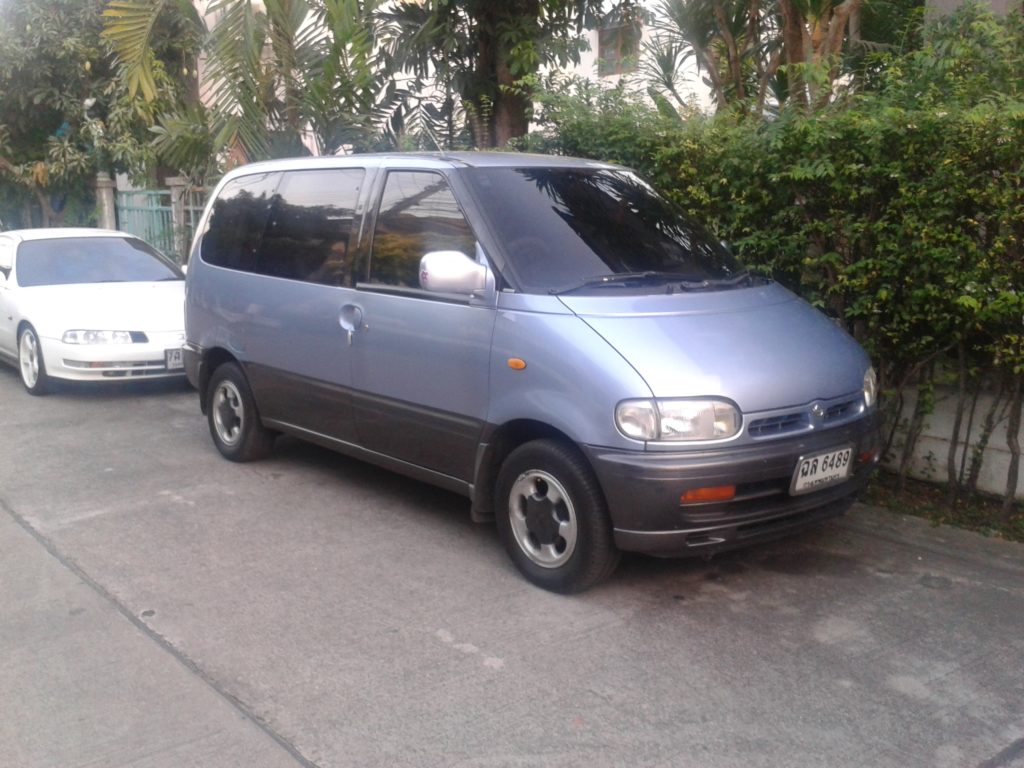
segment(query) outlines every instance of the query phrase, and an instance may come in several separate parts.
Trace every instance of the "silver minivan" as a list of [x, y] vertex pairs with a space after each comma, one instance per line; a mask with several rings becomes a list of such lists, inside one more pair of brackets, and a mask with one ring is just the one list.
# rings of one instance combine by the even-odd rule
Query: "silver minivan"
[[284, 432], [466, 495], [475, 521], [494, 520], [511, 559], [529, 580], [550, 591], [578, 592], [610, 575], [622, 550], [669, 556], [706, 555], [787, 533], [846, 511], [878, 460], [875, 374], [863, 349], [833, 322], [774, 281], [750, 274], [724, 247], [626, 168], [579, 159], [499, 153], [369, 155], [275, 161], [244, 166], [227, 174], [213, 192], [195, 236], [187, 275], [185, 364], [218, 451], [231, 461], [263, 457]]

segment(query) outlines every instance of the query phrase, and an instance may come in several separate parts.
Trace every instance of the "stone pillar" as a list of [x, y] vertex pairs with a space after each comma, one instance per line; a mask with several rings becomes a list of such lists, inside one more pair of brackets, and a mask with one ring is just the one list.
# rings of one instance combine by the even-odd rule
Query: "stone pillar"
[[185, 207], [187, 195], [190, 187], [189, 180], [184, 177], [170, 177], [165, 180], [170, 193], [173, 239], [173, 247], [175, 255], [179, 263], [184, 263], [188, 260], [189, 241]]
[[96, 174], [96, 187], [98, 222], [100, 228], [115, 230], [117, 229], [115, 202], [115, 192], [116, 184], [107, 172], [101, 171]]

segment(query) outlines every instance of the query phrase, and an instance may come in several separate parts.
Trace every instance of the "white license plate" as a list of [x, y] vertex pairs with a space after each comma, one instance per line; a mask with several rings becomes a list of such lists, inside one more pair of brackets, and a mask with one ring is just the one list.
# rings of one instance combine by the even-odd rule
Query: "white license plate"
[[812, 492], [828, 486], [843, 482], [849, 478], [852, 466], [853, 446], [848, 446], [838, 449], [803, 457], [798, 462], [792, 480], [790, 494], [795, 495]]
[[165, 352], [165, 362], [167, 370], [179, 370], [184, 368], [182, 348], [166, 349]]

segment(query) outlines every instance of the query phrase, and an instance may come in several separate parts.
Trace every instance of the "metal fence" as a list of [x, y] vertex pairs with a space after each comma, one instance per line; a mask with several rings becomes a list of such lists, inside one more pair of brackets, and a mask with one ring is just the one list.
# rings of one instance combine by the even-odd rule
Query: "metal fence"
[[[116, 196], [117, 225], [119, 229], [141, 238], [180, 263], [184, 261], [205, 202], [206, 190], [178, 185], [166, 190], [141, 190], [119, 191]], [[176, 195], [181, 209], [176, 210]]]

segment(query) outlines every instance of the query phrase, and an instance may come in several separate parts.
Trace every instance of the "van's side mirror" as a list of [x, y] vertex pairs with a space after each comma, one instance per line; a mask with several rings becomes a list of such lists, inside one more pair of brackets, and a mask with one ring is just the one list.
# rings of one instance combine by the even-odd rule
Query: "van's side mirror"
[[460, 251], [434, 251], [426, 254], [421, 258], [419, 270], [419, 280], [421, 288], [432, 292], [447, 293], [470, 294], [485, 287], [487, 270], [485, 266], [471, 259]]

